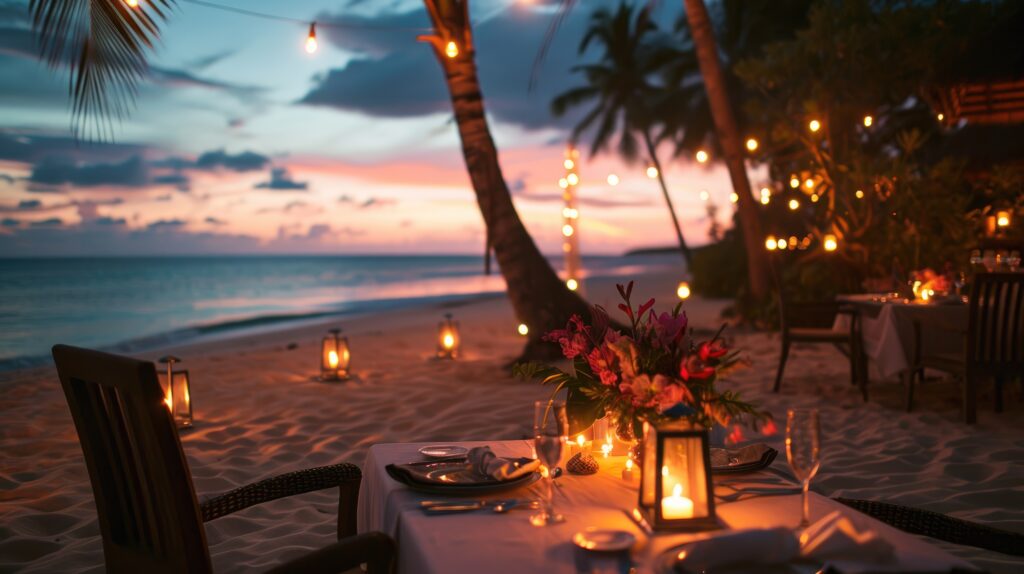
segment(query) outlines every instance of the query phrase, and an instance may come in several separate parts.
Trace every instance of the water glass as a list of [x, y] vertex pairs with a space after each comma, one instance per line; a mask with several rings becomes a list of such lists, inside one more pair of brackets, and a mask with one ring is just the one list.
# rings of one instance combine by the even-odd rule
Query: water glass
[[535, 449], [539, 460], [546, 467], [545, 494], [540, 512], [531, 516], [530, 521], [535, 527], [561, 522], [565, 519], [555, 512], [554, 505], [553, 489], [554, 472], [560, 463], [567, 439], [568, 429], [566, 406], [563, 401], [535, 401], [534, 428]]
[[789, 409], [787, 413], [786, 442], [786, 452], [789, 463], [795, 475], [802, 483], [802, 516], [800, 524], [801, 529], [809, 526], [809, 505], [808, 494], [810, 482], [817, 472], [820, 466], [820, 432], [819, 413], [818, 409]]

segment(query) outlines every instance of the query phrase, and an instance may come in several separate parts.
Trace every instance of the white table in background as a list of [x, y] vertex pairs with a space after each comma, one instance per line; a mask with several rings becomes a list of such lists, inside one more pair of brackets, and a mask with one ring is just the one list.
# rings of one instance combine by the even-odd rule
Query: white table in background
[[[484, 511], [428, 516], [419, 509], [419, 501], [439, 497], [417, 493], [388, 477], [385, 465], [422, 460], [417, 451], [426, 442], [372, 445], [364, 464], [358, 511], [358, 532], [383, 531], [396, 539], [399, 548], [398, 573], [466, 573], [499, 574], [505, 573], [623, 571], [622, 566], [593, 560], [571, 543], [572, 534], [589, 526], [630, 530], [639, 540], [631, 555], [638, 572], [651, 572], [656, 559], [665, 551], [687, 541], [715, 533], [645, 535], [625, 513], [636, 506], [638, 478], [630, 485], [621, 479], [624, 457], [599, 458], [601, 469], [595, 476], [564, 475], [555, 496], [556, 509], [567, 518], [563, 524], [537, 528], [528, 523], [528, 510], [516, 510], [502, 515]], [[812, 493], [811, 506], [812, 521], [839, 509], [859, 528], [870, 528], [882, 534], [896, 548], [899, 570], [937, 572], [974, 567], [921, 539], [898, 530], [822, 496]], [[730, 528], [794, 527], [799, 521], [800, 495], [776, 495], [717, 505], [719, 519]], [[527, 440], [456, 443], [468, 447], [489, 444], [500, 457], [531, 456], [532, 447]], [[483, 497], [497, 499], [537, 497], [542, 485], [537, 482], [530, 487]], [[744, 478], [735, 476], [720, 480], [738, 481]]]

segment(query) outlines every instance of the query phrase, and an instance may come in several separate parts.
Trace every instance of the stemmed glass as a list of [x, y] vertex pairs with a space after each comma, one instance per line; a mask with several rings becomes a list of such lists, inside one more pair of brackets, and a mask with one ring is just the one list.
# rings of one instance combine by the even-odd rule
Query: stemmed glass
[[568, 428], [567, 416], [565, 403], [560, 401], [535, 401], [534, 430], [535, 448], [538, 458], [547, 470], [545, 495], [540, 512], [531, 516], [529, 521], [536, 526], [541, 526], [561, 522], [565, 519], [554, 511], [554, 491], [553, 482], [555, 469], [560, 463], [564, 446], [567, 440]]
[[820, 429], [818, 409], [789, 409], [787, 413], [786, 442], [786, 452], [789, 463], [796, 477], [802, 481], [802, 516], [800, 527], [804, 528], [809, 526], [809, 505], [808, 494], [810, 482], [817, 472], [820, 466]]

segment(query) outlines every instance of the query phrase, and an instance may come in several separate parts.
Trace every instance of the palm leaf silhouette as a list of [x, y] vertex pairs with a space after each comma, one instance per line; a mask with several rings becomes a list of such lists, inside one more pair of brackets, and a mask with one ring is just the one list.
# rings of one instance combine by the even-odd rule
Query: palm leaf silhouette
[[124, 118], [134, 106], [138, 83], [148, 72], [147, 57], [159, 35], [158, 22], [164, 21], [175, 0], [141, 0], [134, 9], [122, 0], [31, 0], [29, 6], [42, 57], [53, 68], [67, 67], [69, 71], [69, 92], [72, 102], [72, 129], [76, 137], [104, 139], [112, 137], [114, 123]]

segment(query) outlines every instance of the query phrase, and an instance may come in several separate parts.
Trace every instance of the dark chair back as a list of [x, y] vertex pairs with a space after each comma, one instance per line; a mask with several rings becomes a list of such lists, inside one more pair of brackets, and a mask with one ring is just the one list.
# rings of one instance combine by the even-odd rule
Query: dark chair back
[[966, 359], [968, 369], [981, 373], [998, 376], [1024, 372], [1024, 273], [981, 273], [976, 276], [971, 291]]
[[196, 572], [211, 572], [211, 567], [204, 530], [189, 470], [172, 417], [164, 401], [164, 396], [153, 363], [57, 344], [52, 352], [85, 458], [93, 490], [103, 541], [107, 572], [128, 572], [150, 574]]

